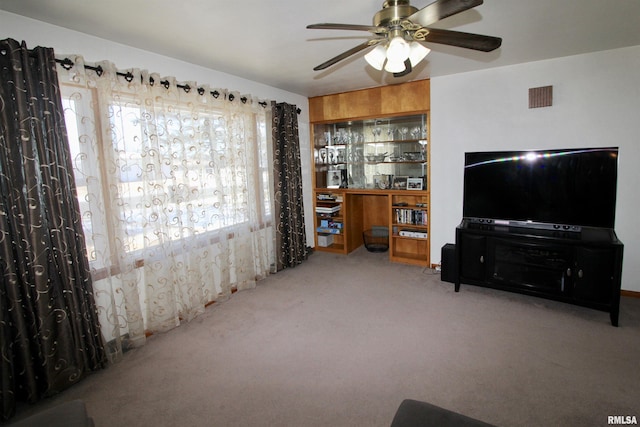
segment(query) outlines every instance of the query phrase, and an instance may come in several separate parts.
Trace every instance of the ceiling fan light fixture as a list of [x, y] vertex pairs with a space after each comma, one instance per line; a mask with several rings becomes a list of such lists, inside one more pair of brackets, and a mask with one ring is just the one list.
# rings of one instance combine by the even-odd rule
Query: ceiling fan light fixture
[[385, 44], [378, 44], [377, 46], [364, 56], [365, 59], [369, 65], [378, 70], [382, 70], [387, 56], [387, 50]]
[[419, 63], [429, 54], [431, 50], [420, 43], [415, 41], [410, 43], [410, 48], [409, 59], [413, 68]]
[[[410, 0], [385, 0], [381, 10], [374, 15], [373, 25], [364, 25], [325, 23], [309, 25], [308, 29], [322, 29], [366, 31], [374, 34], [373, 38], [346, 51], [315, 67], [315, 71], [323, 70], [353, 55], [384, 41], [386, 48], [386, 62], [392, 62], [383, 69], [400, 69], [400, 64], [404, 64], [404, 70], [407, 74], [428, 54], [429, 49], [415, 45], [414, 40], [453, 46], [485, 52], [490, 52], [499, 48], [502, 43], [502, 38], [449, 30], [431, 28], [431, 25], [450, 16], [458, 14], [483, 4], [483, 0], [435, 0], [420, 10], [410, 4]], [[376, 48], [376, 53], [369, 54], [367, 61], [373, 67], [379, 70], [385, 62], [375, 57], [383, 48]]]
[[403, 37], [399, 36], [394, 36], [389, 43], [386, 54], [388, 61], [390, 62], [399, 63], [397, 62], [403, 63], [409, 56], [411, 50], [409, 45]]

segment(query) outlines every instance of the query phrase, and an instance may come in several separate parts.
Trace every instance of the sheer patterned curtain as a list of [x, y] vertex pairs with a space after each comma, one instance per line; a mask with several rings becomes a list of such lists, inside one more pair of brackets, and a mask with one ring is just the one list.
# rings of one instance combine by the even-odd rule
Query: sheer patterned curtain
[[89, 372], [103, 367], [106, 361], [93, 294], [69, 152], [60, 97], [53, 49], [39, 47], [32, 50], [12, 39], [0, 40], [0, 270], [2, 279], [0, 283], [0, 420], [12, 417], [17, 402], [33, 402], [59, 392], [76, 383]]
[[276, 245], [276, 266], [278, 271], [290, 267], [294, 267], [301, 263], [308, 258], [308, 248], [306, 242], [305, 222], [303, 201], [299, 135], [297, 116], [297, 106], [284, 103], [277, 103], [273, 102], [272, 107], [273, 170], [274, 174], [274, 209]]
[[112, 356], [117, 356], [125, 345], [141, 345], [149, 333], [168, 330], [202, 313], [207, 304], [227, 298], [234, 291], [254, 287], [257, 280], [268, 275], [274, 260], [265, 108], [256, 99], [156, 75], [137, 69], [120, 72], [108, 61], [86, 67], [81, 56], [70, 57], [74, 65], [59, 66], [59, 72], [82, 214], [103, 334], [111, 344]]

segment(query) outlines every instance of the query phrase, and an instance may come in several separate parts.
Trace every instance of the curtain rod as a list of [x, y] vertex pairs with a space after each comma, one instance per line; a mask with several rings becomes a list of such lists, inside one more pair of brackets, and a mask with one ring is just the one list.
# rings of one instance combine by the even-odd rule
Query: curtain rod
[[[55, 61], [68, 71], [75, 65], [72, 60], [68, 58], [60, 59], [56, 58]], [[104, 70], [99, 64], [97, 67], [85, 64], [83, 68], [95, 71], [98, 76], [102, 76]], [[131, 72], [123, 73], [116, 70], [116, 74], [126, 79], [129, 83], [135, 78]], [[190, 85], [185, 85], [177, 84], [176, 87], [183, 89], [187, 94], [191, 89]], [[216, 99], [221, 95], [217, 90], [215, 90], [209, 93]], [[170, 85], [168, 79], [160, 82], [167, 90]], [[200, 95], [204, 95], [205, 89], [200, 87], [196, 89]], [[269, 104], [265, 101], [260, 101], [259, 103], [264, 109]], [[232, 94], [228, 94], [229, 101], [233, 101], [236, 97]], [[240, 99], [242, 103], [246, 103], [248, 99], [245, 97], [241, 97]], [[155, 82], [153, 77], [149, 77], [152, 87]], [[296, 109], [297, 114], [301, 114], [301, 110], [298, 106]]]
[[[72, 60], [68, 58], [60, 59], [56, 58], [55, 61], [60, 64], [64, 69], [69, 70], [75, 65]], [[97, 67], [85, 64], [83, 68], [94, 71], [100, 77], [104, 73], [104, 69], [99, 64]], [[133, 81], [134, 75], [130, 72], [124, 73], [117, 71], [116, 74], [124, 78], [129, 82]], [[191, 87], [188, 85], [176, 84], [177, 87], [183, 89], [186, 93], [190, 93]], [[170, 83], [167, 79], [159, 82], [167, 89], [170, 87]], [[220, 96], [220, 92], [216, 90], [209, 93], [216, 99]], [[201, 87], [197, 88], [197, 90], [200, 95], [204, 95], [205, 89]], [[268, 105], [266, 101], [262, 101], [258, 103], [264, 108]], [[229, 101], [233, 101], [236, 97], [232, 94], [228, 94]], [[240, 98], [242, 103], [246, 103], [248, 99], [244, 96]], [[149, 79], [152, 87], [155, 82], [152, 76]], [[296, 113], [300, 114], [301, 110], [298, 108]]]

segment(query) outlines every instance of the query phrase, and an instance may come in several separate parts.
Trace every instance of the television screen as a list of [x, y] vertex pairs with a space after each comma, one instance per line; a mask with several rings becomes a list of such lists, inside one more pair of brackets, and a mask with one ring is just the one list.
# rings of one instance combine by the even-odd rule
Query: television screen
[[554, 227], [579, 226], [614, 228], [616, 200], [618, 147], [527, 151], [479, 152], [465, 153], [463, 215], [467, 219], [484, 222], [506, 221], [534, 225], [549, 225]]

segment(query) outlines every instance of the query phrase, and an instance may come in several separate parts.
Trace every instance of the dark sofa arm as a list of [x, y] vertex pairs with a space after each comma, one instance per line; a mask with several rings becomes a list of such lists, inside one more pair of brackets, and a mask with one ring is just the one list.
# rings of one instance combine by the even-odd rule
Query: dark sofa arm
[[391, 427], [494, 427], [494, 426], [472, 418], [439, 407], [425, 402], [407, 399], [401, 403], [392, 421]]

